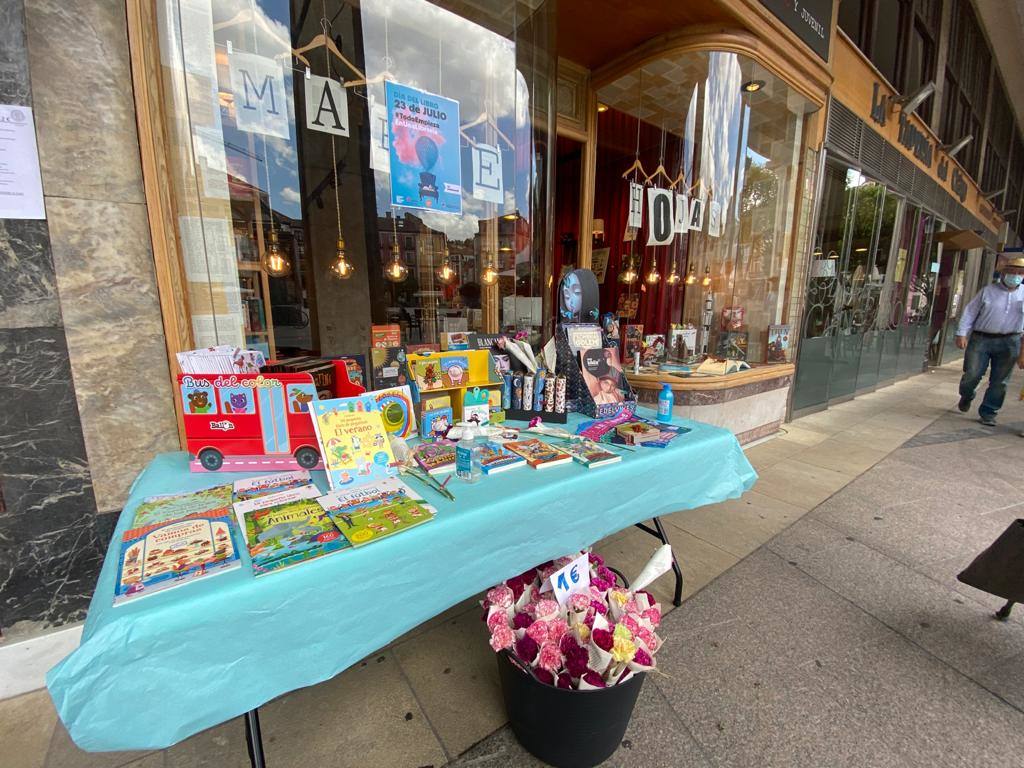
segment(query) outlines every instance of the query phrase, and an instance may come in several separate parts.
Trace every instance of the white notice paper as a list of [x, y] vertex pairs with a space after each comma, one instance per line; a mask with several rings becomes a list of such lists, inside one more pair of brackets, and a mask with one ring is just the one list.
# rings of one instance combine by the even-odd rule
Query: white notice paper
[[0, 219], [45, 219], [43, 196], [32, 109], [28, 107], [13, 105], [0, 105]]
[[287, 97], [282, 69], [277, 60], [237, 51], [229, 57], [230, 74], [234, 100], [236, 126], [239, 130], [258, 133], [289, 139], [289, 127]]
[[473, 187], [472, 194], [475, 198], [493, 203], [500, 204], [504, 201], [503, 182], [502, 155], [498, 147], [480, 143], [471, 147], [473, 170]]

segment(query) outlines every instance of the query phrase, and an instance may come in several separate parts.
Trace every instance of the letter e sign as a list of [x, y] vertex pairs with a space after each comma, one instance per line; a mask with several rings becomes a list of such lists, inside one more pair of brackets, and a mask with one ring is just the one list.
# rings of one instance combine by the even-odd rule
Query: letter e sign
[[346, 137], [350, 136], [346, 90], [340, 82], [320, 76], [312, 75], [305, 81], [306, 126], [309, 129]]

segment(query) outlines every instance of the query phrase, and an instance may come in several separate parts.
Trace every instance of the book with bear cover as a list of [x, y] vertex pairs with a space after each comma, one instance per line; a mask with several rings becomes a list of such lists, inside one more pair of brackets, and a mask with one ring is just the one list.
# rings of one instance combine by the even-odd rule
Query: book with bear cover
[[296, 565], [349, 547], [350, 543], [341, 533], [317, 501], [319, 493], [315, 486], [307, 486], [234, 504], [235, 512], [244, 523], [245, 535], [254, 574], [259, 576]]
[[230, 506], [196, 513], [182, 519], [158, 522], [130, 529], [122, 535], [118, 577], [115, 586], [113, 604], [117, 606], [134, 599], [147, 596], [203, 578], [236, 569], [240, 566], [240, 559], [233, 540]]

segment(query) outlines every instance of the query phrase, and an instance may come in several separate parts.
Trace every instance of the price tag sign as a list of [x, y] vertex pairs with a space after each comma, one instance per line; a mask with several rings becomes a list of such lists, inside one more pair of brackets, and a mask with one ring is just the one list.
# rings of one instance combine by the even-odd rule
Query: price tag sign
[[570, 563], [550, 576], [549, 582], [559, 605], [564, 605], [571, 595], [588, 591], [590, 583], [590, 573], [588, 557], [588, 553], [584, 553]]

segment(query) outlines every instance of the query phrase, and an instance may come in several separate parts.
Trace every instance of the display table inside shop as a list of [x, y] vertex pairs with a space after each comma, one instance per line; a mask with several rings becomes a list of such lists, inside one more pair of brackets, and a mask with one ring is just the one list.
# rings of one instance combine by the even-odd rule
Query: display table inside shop
[[731, 430], [742, 446], [777, 433], [785, 420], [788, 400], [795, 373], [795, 365], [791, 363], [754, 364], [750, 369], [723, 375], [699, 376], [685, 376], [667, 373], [634, 374], [627, 371], [627, 378], [636, 392], [638, 402], [656, 406], [662, 382], [670, 383], [674, 396], [674, 414], [679, 417], [698, 420]]
[[[485, 477], [473, 485], [452, 479], [453, 503], [410, 478], [406, 481], [438, 509], [434, 521], [362, 548], [346, 550], [255, 579], [244, 551], [241, 569], [112, 607], [120, 538], [143, 497], [199, 489], [249, 476], [253, 473], [190, 473], [187, 453], [159, 454], [135, 481], [103, 564], [79, 648], [50, 671], [46, 681], [58, 714], [78, 746], [88, 751], [160, 749], [249, 711], [287, 692], [327, 680], [440, 612], [534, 565], [579, 550], [626, 527], [656, 516], [738, 497], [755, 483], [756, 475], [732, 433], [714, 426], [677, 419], [676, 423], [692, 428], [662, 449], [641, 447], [623, 453], [622, 462], [592, 470], [575, 463], [542, 470], [527, 468]], [[319, 488], [327, 489], [323, 471], [312, 473]], [[585, 418], [573, 414], [567, 426], [572, 430]]]

